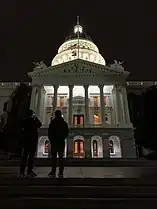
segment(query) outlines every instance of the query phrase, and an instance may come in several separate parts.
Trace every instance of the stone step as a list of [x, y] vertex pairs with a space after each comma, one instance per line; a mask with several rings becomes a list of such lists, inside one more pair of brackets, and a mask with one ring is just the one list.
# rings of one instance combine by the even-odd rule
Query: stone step
[[120, 186], [118, 187], [123, 186], [142, 187], [157, 187], [157, 179], [153, 178], [148, 179], [144, 178], [139, 179], [131, 178], [120, 178], [122, 179], [114, 178], [66, 178], [62, 179], [56, 178], [57, 179], [43, 178], [31, 178], [19, 179], [15, 177], [9, 177], [5, 178], [0, 178], [0, 186], [46, 186]]
[[44, 198], [42, 197], [61, 198], [146, 198], [150, 197], [153, 198], [157, 198], [157, 185], [156, 187], [150, 186], [152, 187], [142, 186], [111, 186], [13, 186], [9, 185], [11, 186], [0, 186], [1, 196], [1, 198], [4, 197], [12, 198], [15, 197], [31, 197], [31, 198], [35, 197], [39, 197]]
[[154, 209], [156, 208], [157, 200], [157, 179], [112, 179], [90, 178], [72, 178], [64, 179], [32, 178], [18, 179], [14, 177], [9, 178], [0, 178], [0, 198], [1, 208], [16, 209], [25, 209], [29, 207], [34, 209], [38, 208], [38, 209], [42, 208], [47, 209], [52, 208], [57, 209], [62, 209], [66, 208], [70, 209], [74, 208], [76, 209], [80, 208], [101, 209], [107, 207], [107, 209], [114, 209], [112, 208], [121, 209], [131, 209], [136, 206], [140, 209], [144, 209], [150, 207]]
[[[75, 166], [94, 167], [157, 167], [157, 163], [156, 161], [152, 161], [135, 159], [90, 159], [86, 158], [82, 159], [76, 158], [66, 158], [65, 161], [65, 166]], [[51, 158], [36, 158], [35, 161], [35, 165], [38, 166], [51, 166], [52, 161]], [[20, 162], [20, 159], [14, 159], [13, 157], [13, 160], [0, 160], [0, 166], [19, 166]]]
[[24, 209], [28, 208], [39, 209], [62, 209], [66, 208], [71, 209], [89, 209], [87, 208], [94, 209], [105, 209], [103, 208], [112, 209], [131, 209], [136, 206], [139, 209], [147, 209], [151, 207], [151, 209], [156, 209], [157, 199], [157, 198], [50, 198], [32, 197], [34, 198], [29, 197], [23, 198], [24, 197], [20, 197], [16, 198], [0, 199], [1, 204], [1, 208], [8, 209]]
[[[87, 167], [72, 166], [68, 167], [65, 167], [64, 172], [64, 177], [67, 178], [139, 178], [152, 178], [156, 179], [157, 177], [157, 168], [153, 167], [148, 167], [150, 168], [144, 167], [96, 167]], [[17, 177], [19, 174], [19, 166], [12, 166], [14, 167], [8, 166], [0, 166], [0, 179], [6, 176], [13, 176]], [[47, 176], [51, 169], [51, 167], [45, 167], [38, 166], [40, 167], [35, 166], [34, 170], [38, 175], [38, 177], [46, 177], [47, 179]], [[58, 172], [58, 167], [57, 169], [57, 174]]]

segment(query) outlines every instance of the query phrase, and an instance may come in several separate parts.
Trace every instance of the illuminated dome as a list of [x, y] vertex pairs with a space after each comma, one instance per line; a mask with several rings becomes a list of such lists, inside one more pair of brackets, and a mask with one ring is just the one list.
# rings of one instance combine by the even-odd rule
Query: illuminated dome
[[95, 63], [103, 65], [106, 65], [104, 58], [101, 55], [98, 48], [92, 41], [88, 35], [83, 31], [83, 27], [78, 22], [70, 36], [66, 38], [65, 42], [60, 46], [58, 50], [58, 54], [56, 55], [52, 61], [52, 66], [56, 65], [70, 61], [77, 59], [80, 59]]

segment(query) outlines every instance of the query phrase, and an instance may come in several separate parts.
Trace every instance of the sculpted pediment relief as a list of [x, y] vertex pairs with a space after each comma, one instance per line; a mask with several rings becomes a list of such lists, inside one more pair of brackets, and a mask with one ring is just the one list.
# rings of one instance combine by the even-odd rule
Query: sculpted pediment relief
[[102, 65], [97, 64], [86, 61], [78, 60], [77, 62], [76, 59], [74, 63], [74, 61], [72, 61], [68, 63], [64, 63], [60, 65], [52, 67], [51, 68], [51, 73], [61, 75], [88, 75], [92, 74], [97, 75], [111, 74], [112, 75], [121, 74], [121, 73], [117, 71], [112, 69], [113, 68], [106, 67]]
[[71, 61], [57, 65], [48, 67], [40, 70], [29, 73], [30, 76], [33, 77], [40, 78], [38, 77], [61, 76], [72, 76], [77, 77], [90, 76], [94, 77], [96, 76], [100, 77], [109, 76], [114, 76], [126, 74], [128, 73], [125, 71], [120, 71], [115, 68], [115, 65], [114, 67], [110, 66], [105, 66], [87, 61], [81, 60], [73, 60], [75, 61]]

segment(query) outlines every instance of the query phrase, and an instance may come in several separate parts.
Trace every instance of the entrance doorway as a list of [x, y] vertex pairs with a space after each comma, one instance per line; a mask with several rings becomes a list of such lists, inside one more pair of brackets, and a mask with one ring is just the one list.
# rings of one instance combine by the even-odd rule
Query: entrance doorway
[[75, 126], [82, 125], [83, 127], [84, 123], [84, 115], [73, 115], [73, 123]]

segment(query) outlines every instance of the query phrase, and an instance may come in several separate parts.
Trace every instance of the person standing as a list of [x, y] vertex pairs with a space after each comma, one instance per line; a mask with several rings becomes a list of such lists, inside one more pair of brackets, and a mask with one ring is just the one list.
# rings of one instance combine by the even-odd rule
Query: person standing
[[54, 178], [56, 177], [57, 156], [57, 152], [58, 153], [59, 159], [59, 172], [58, 176], [59, 178], [63, 178], [64, 164], [64, 156], [65, 143], [65, 139], [68, 137], [69, 131], [68, 125], [64, 120], [62, 116], [62, 114], [60, 110], [56, 110], [55, 113], [55, 118], [52, 120], [51, 121], [48, 130], [48, 137], [51, 144], [52, 165], [52, 169], [48, 176]]
[[[36, 116], [33, 111], [33, 110], [30, 109], [22, 125], [23, 131], [23, 144], [22, 142], [23, 148], [21, 160], [20, 169], [20, 176], [23, 177], [25, 176], [25, 172], [26, 166], [27, 164], [27, 176], [34, 177], [38, 175], [33, 171], [33, 166], [34, 158], [37, 146], [38, 140], [38, 130], [42, 125], [42, 124], [38, 118]], [[27, 157], [28, 159], [28, 165], [27, 162]]]

